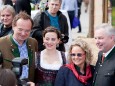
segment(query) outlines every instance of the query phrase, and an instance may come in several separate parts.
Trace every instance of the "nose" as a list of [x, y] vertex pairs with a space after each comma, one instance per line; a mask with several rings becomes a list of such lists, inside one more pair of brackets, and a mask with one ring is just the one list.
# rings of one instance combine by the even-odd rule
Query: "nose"
[[99, 43], [99, 39], [97, 38], [95, 38], [95, 43], [98, 44]]
[[56, 8], [56, 5], [54, 3], [53, 8]]
[[24, 31], [22, 31], [21, 34], [24, 35], [27, 33]]
[[7, 16], [2, 17], [5, 19], [7, 19]]

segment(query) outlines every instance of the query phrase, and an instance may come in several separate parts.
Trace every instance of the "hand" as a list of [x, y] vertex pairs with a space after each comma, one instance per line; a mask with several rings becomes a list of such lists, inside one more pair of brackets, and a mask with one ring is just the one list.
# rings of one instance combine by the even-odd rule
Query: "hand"
[[27, 84], [29, 84], [30, 86], [34, 86], [36, 85], [32, 82], [27, 82]]

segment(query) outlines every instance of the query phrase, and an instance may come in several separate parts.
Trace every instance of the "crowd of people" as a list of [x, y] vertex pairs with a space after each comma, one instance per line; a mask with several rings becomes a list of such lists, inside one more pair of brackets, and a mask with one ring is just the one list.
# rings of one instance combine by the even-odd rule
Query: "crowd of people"
[[[28, 79], [27, 84], [31, 86], [115, 86], [115, 68], [114, 63], [115, 57], [114, 59], [115, 53], [114, 54], [115, 48], [115, 28], [111, 25], [107, 23], [104, 23], [98, 26], [94, 29], [94, 36], [96, 44], [99, 49], [98, 58], [96, 65], [91, 65], [92, 51], [90, 45], [85, 41], [81, 39], [77, 39], [73, 41], [70, 44], [69, 50], [68, 51], [66, 50], [64, 44], [68, 43], [69, 38], [68, 25], [67, 18], [62, 13], [59, 8], [66, 10], [67, 10], [70, 20], [71, 28], [72, 26], [72, 21], [74, 17], [76, 17], [80, 18], [82, 0], [71, 0], [73, 1], [65, 0], [45, 0], [45, 2], [47, 2], [46, 8], [42, 11], [36, 14], [34, 18], [32, 20], [31, 15], [31, 11], [30, 2], [37, 3], [41, 2], [38, 0], [32, 0], [28, 1], [24, 0], [2, 0], [2, 5], [0, 9], [0, 66], [0, 86], [21, 86], [17, 83], [22, 80]], [[16, 66], [19, 66], [21, 69], [21, 73], [17, 78], [16, 74], [18, 74], [18, 73], [20, 69], [16, 68], [16, 72], [12, 70], [14, 65], [12, 61], [15, 58], [20, 58], [20, 60], [18, 59]], [[21, 58], [22, 59], [27, 59], [27, 63], [24, 62], [20, 62]], [[81, 25], [79, 25], [79, 31], [77, 32], [81, 32]], [[69, 7], [68, 3], [72, 4]]]

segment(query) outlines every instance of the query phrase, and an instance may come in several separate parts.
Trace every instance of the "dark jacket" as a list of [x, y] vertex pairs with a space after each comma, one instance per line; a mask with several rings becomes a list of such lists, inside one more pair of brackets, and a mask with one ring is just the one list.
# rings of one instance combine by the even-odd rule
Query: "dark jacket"
[[[62, 66], [58, 72], [57, 77], [56, 75], [55, 85], [53, 86], [91, 86], [92, 82], [92, 78], [88, 80], [88, 81], [87, 85], [84, 84], [77, 79], [73, 73], [68, 67]], [[94, 69], [93, 71], [93, 66], [91, 66], [92, 75], [93, 73]]]
[[12, 26], [7, 28], [4, 28], [4, 24], [0, 23], [0, 37], [6, 36], [7, 35], [13, 33]]
[[98, 60], [96, 64], [96, 67], [93, 80], [93, 85], [91, 86], [115, 86], [115, 64], [114, 66], [115, 62], [115, 46], [114, 49], [110, 52], [108, 56], [106, 57], [105, 58], [103, 63], [101, 63], [102, 53], [103, 52], [99, 52], [98, 56]]
[[[36, 38], [39, 43], [38, 47], [40, 51], [44, 49], [43, 45], [41, 44], [43, 44], [42, 35], [43, 30], [47, 27], [50, 26], [50, 20], [47, 12], [45, 11], [46, 12], [38, 13], [37, 13], [33, 20], [34, 20], [34, 23], [32, 35], [33, 38]], [[68, 36], [68, 26], [66, 17], [65, 17], [59, 10], [57, 14], [59, 18], [59, 25], [61, 34], [65, 34], [63, 35]]]
[[16, 13], [17, 15], [20, 11], [24, 11], [29, 15], [31, 15], [31, 9], [30, 0], [16, 0], [15, 7]]

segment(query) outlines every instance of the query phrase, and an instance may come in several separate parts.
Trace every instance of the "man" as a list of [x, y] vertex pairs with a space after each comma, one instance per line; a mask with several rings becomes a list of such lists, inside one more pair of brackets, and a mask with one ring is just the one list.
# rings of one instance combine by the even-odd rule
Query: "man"
[[96, 64], [96, 67], [93, 80], [93, 85], [91, 86], [115, 86], [115, 64], [114, 66], [115, 62], [115, 28], [114, 28], [110, 25], [106, 23], [103, 24], [99, 26], [95, 29], [94, 35], [96, 42], [96, 44], [99, 49], [98, 60]]
[[[17, 0], [14, 2], [14, 4], [15, 2], [14, 7], [16, 11], [16, 15], [17, 14], [21, 11], [25, 11], [27, 14], [31, 15], [31, 9], [30, 0]], [[12, 1], [13, 1], [14, 0], [12, 0]]]
[[33, 81], [34, 80], [34, 76], [35, 60], [35, 52], [37, 52], [38, 45], [37, 40], [34, 39], [28, 36], [30, 36], [31, 29], [33, 25], [33, 22], [29, 15], [25, 14], [27, 13], [21, 12], [19, 14], [14, 17], [14, 19], [12, 23], [12, 27], [14, 32], [13, 35], [8, 35], [4, 37], [1, 37], [0, 40], [0, 51], [2, 54], [3, 60], [4, 58], [3, 64], [3, 68], [11, 68], [13, 66], [11, 62], [13, 60], [11, 59], [18, 58], [26, 58], [30, 61], [28, 61], [28, 65], [24, 65], [22, 71], [22, 75], [20, 77], [21, 79], [25, 78], [29, 78], [30, 81]]
[[[36, 15], [33, 20], [34, 20], [34, 24], [33, 28], [32, 37], [36, 38], [39, 42], [39, 48], [38, 50], [40, 51], [44, 49], [42, 37], [42, 33], [45, 28], [49, 26], [53, 26], [59, 30], [60, 30], [61, 34], [65, 35], [63, 36], [68, 36], [68, 26], [66, 17], [59, 11], [61, 4], [62, 1], [60, 0], [49, 0], [48, 3], [48, 7], [49, 9], [44, 12], [36, 14]], [[61, 51], [65, 51], [64, 46], [64, 42], [60, 42], [61, 44], [59, 46], [59, 50]], [[65, 42], [66, 42], [69, 40], [67, 39]]]
[[0, 37], [5, 36], [12, 33], [13, 32], [12, 29], [12, 22], [15, 15], [15, 11], [13, 7], [9, 5], [3, 5], [0, 10], [0, 17], [1, 21], [0, 26]]

